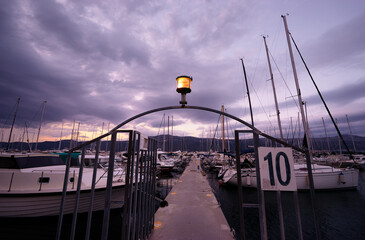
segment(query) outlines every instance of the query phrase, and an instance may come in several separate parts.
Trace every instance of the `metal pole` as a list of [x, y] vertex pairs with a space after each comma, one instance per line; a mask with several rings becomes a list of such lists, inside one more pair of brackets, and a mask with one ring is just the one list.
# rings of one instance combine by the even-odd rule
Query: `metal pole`
[[131, 174], [133, 173], [133, 169], [134, 149], [134, 132], [130, 130], [129, 134], [128, 149], [128, 157], [126, 169], [125, 182], [125, 186], [124, 201], [125, 201], [123, 209], [122, 228], [122, 240], [129, 240], [130, 226], [130, 220], [131, 198], [131, 185], [133, 184], [131, 180], [132, 180]]
[[240, 154], [239, 137], [239, 131], [235, 130], [235, 148], [236, 160], [237, 178], [237, 182], [238, 188], [237, 186], [238, 194], [238, 204], [239, 210], [238, 208], [239, 213], [240, 227], [240, 239], [243, 240], [245, 239], [245, 235], [244, 218], [243, 213], [244, 215], [243, 206], [243, 199], [242, 186], [240, 158]]
[[131, 240], [137, 239], [136, 236], [136, 232], [138, 229], [136, 231], [137, 216], [137, 210], [138, 190], [138, 170], [140, 158], [140, 135], [139, 133], [135, 135], [137, 136], [136, 143], [136, 154], [135, 169], [134, 178], [135, 176], [134, 183], [134, 193], [133, 191], [134, 196], [132, 197], [133, 201], [132, 207], [133, 206], [132, 214], [131, 218], [133, 219], [132, 224], [132, 231]]
[[83, 170], [85, 155], [85, 146], [82, 150], [81, 160], [79, 170], [77, 187], [75, 199], [75, 203], [74, 207], [73, 218], [72, 222], [70, 238], [71, 240], [75, 239], [76, 226], [77, 222], [78, 209], [80, 196], [81, 187], [83, 174]]
[[112, 133], [110, 150], [109, 159], [108, 171], [107, 182], [105, 197], [104, 215], [103, 218], [102, 232], [101, 239], [107, 240], [108, 238], [109, 221], [110, 213], [110, 208], [112, 191], [113, 177], [114, 168], [115, 150], [115, 145], [117, 134], [117, 132], [113, 132], [115, 133]]
[[266, 214], [265, 209], [264, 192], [262, 189], [261, 185], [261, 181], [259, 163], [259, 153], [258, 155], [259, 139], [258, 135], [254, 130], [253, 135], [254, 140], [255, 156], [256, 163], [255, 166], [256, 170], [257, 190], [258, 202], [259, 206], [259, 210], [260, 226], [261, 240], [267, 240], [267, 233]]
[[90, 194], [90, 200], [88, 213], [87, 224], [85, 240], [88, 240], [90, 237], [91, 224], [93, 209], [94, 196], [96, 180], [97, 170], [98, 165], [99, 161], [100, 142], [100, 141], [100, 140], [96, 142], [96, 151], [94, 161], [93, 171], [92, 182]]
[[58, 220], [57, 230], [56, 237], [57, 240], [60, 240], [61, 236], [62, 227], [64, 208], [66, 195], [69, 176], [70, 167], [71, 159], [72, 152], [70, 151], [69, 150], [66, 162], [65, 174], [63, 188], [61, 201], [60, 206], [60, 212]]

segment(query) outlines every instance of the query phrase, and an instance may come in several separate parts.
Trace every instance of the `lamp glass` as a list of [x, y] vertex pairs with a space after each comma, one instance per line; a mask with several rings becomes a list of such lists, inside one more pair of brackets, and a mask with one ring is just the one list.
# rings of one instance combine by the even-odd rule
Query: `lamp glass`
[[182, 93], [190, 93], [191, 91], [191, 84], [192, 78], [188, 76], [180, 76], [176, 78], [177, 82], [177, 92]]
[[191, 79], [187, 77], [181, 77], [177, 79], [177, 88], [190, 88], [191, 84]]

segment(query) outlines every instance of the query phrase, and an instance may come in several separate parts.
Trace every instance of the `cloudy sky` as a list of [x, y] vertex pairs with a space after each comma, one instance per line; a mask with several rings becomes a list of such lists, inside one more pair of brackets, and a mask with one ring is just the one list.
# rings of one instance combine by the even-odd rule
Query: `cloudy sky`
[[[63, 138], [70, 138], [73, 122], [80, 123], [80, 138], [87, 139], [101, 133], [104, 123], [104, 131], [141, 112], [160, 107], [179, 105], [180, 96], [176, 92], [176, 76], [189, 75], [193, 77], [192, 92], [187, 96], [188, 104], [220, 109], [223, 104], [228, 112], [250, 122], [248, 103], [240, 58], [244, 59], [251, 93], [255, 123], [260, 130], [274, 134], [277, 128], [274, 101], [263, 37], [267, 38], [284, 132], [297, 125], [298, 112], [296, 91], [281, 14], [287, 14], [289, 28], [304, 57], [319, 88], [344, 134], [350, 133], [346, 118], [348, 114], [353, 135], [365, 136], [365, 1], [344, 1], [340, 0], [320, 1], [257, 1], [252, 0], [222, 1], [174, 1], [170, 0], [148, 1], [77, 1], [65, 0], [11, 1], [1, 1], [0, 14], [0, 119], [2, 141], [7, 141], [9, 130], [14, 114], [17, 98], [21, 98], [15, 124], [14, 139], [21, 139], [26, 121], [29, 128], [29, 138], [34, 139], [37, 132], [41, 116], [42, 104], [46, 101], [40, 140], [59, 140], [63, 123]], [[174, 135], [209, 136], [216, 127], [219, 115], [193, 110], [175, 110], [152, 114], [133, 121], [124, 128], [139, 130], [148, 136], [163, 132], [160, 128], [163, 114], [174, 118]], [[312, 132], [318, 136], [324, 136], [322, 117], [330, 134], [334, 135], [334, 129], [313, 85], [295, 50], [296, 63], [303, 100], [307, 103], [308, 119]], [[232, 121], [228, 121], [231, 129], [243, 127]]]

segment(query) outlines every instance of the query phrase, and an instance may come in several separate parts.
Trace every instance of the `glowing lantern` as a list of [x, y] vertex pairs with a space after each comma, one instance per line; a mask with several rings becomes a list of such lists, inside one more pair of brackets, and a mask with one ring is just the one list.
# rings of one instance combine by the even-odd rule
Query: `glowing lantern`
[[182, 76], [178, 76], [176, 79], [177, 83], [177, 87], [176, 91], [179, 93], [181, 93], [181, 99], [180, 104], [184, 105], [187, 104], [186, 98], [186, 94], [191, 92], [191, 87], [192, 77], [183, 75]]

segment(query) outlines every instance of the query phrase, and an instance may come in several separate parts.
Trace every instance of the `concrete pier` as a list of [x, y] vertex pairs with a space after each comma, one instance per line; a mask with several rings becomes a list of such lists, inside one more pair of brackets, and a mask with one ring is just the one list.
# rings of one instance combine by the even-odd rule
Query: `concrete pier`
[[151, 236], [150, 240], [169, 240], [173, 239], [177, 240], [188, 239], [194, 240], [209, 239], [225, 240], [226, 239], [234, 239], [233, 235], [220, 207], [208, 183], [207, 179], [203, 176], [198, 168], [199, 162], [193, 158], [176, 184], [166, 198], [169, 205], [163, 208], [159, 208], [155, 215], [155, 228]]

